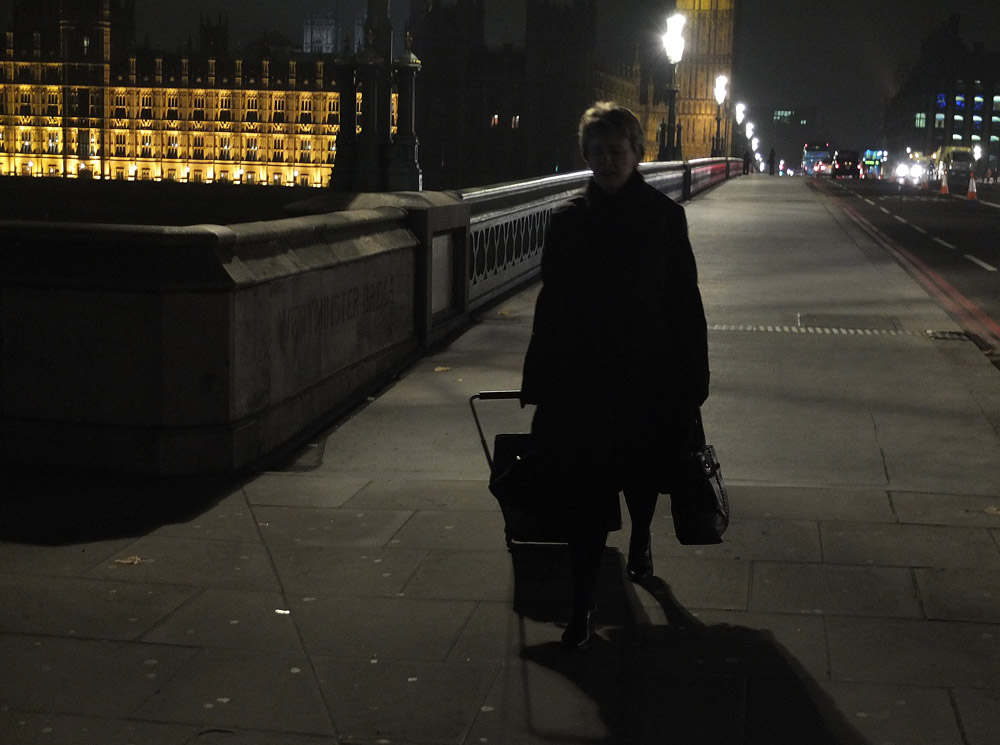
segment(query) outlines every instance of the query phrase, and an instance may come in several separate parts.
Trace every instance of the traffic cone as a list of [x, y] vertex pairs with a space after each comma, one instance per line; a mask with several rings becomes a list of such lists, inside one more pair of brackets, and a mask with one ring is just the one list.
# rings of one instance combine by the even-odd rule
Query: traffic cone
[[949, 194], [949, 190], [947, 178], [947, 171], [942, 172], [942, 178], [940, 190], [941, 194], [945, 195]]
[[970, 178], [967, 195], [967, 200], [977, 200], [977, 190], [974, 175], [970, 174]]

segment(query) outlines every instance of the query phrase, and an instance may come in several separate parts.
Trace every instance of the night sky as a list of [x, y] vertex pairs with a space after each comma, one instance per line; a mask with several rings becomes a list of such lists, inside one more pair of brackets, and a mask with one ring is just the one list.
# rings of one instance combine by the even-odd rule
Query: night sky
[[[952, 11], [962, 13], [962, 38], [969, 47], [981, 40], [986, 51], [1000, 53], [1000, 0], [772, 0], [741, 0], [743, 22], [737, 33], [737, 73], [732, 95], [748, 105], [751, 119], [768, 107], [816, 106], [819, 119], [837, 141], [864, 148], [878, 137], [885, 102], [895, 92], [901, 73], [913, 61], [927, 32], [941, 25]], [[138, 41], [148, 38], [155, 47], [175, 48], [196, 32], [199, 16], [228, 16], [234, 48], [265, 28], [280, 32], [300, 44], [302, 21], [309, 13], [324, 15], [339, 6], [342, 19], [364, 11], [366, 0], [138, 0]], [[487, 0], [487, 31], [495, 43], [521, 41], [524, 0]], [[410, 0], [390, 0], [397, 38], [401, 38]], [[617, 0], [615, 8], [628, 6], [627, 0]], [[10, 0], [0, 0], [0, 6], [9, 6]]]

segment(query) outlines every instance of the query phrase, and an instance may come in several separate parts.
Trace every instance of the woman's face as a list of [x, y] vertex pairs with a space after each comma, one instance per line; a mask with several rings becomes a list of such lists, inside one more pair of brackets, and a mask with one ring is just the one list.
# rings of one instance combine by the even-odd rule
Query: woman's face
[[593, 172], [595, 181], [601, 189], [610, 194], [619, 191], [629, 179], [639, 163], [639, 158], [627, 138], [619, 136], [595, 134], [587, 139], [587, 162]]

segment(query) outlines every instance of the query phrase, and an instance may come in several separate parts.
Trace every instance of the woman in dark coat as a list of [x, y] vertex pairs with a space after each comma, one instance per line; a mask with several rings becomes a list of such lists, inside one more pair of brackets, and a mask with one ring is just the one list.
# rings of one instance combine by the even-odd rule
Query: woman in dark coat
[[631, 579], [640, 580], [653, 574], [649, 530], [658, 494], [669, 490], [670, 465], [688, 451], [699, 406], [707, 399], [709, 378], [706, 322], [683, 208], [645, 182], [636, 169], [644, 154], [644, 132], [632, 112], [614, 103], [600, 102], [584, 114], [580, 126], [580, 150], [594, 174], [584, 192], [553, 212], [542, 258], [542, 289], [537, 301], [532, 338], [525, 358], [521, 402], [537, 404], [532, 433], [557, 470], [568, 524], [573, 583], [573, 612], [562, 641], [569, 648], [583, 647], [590, 641], [594, 586], [609, 531], [620, 528], [619, 491], [623, 491], [632, 522], [627, 570]]

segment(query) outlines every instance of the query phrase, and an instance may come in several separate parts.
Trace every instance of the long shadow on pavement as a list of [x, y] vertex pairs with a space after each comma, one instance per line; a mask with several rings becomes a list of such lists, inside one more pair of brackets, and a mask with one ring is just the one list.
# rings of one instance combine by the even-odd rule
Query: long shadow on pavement
[[[625, 577], [623, 556], [610, 549], [605, 557], [599, 594], [599, 635], [585, 651], [567, 652], [554, 642], [522, 646], [521, 658], [563, 675], [597, 705], [608, 737], [588, 742], [622, 745], [675, 743], [682, 745], [864, 745], [868, 742], [849, 723], [803, 666], [767, 631], [723, 624], [706, 625], [679, 604], [667, 583], [655, 576], [640, 585], [655, 597], [667, 623], [638, 622], [633, 609], [639, 606], [635, 588]], [[532, 547], [512, 547], [515, 582], [515, 611], [520, 617], [548, 623], [564, 614], [565, 598], [538, 579], [556, 563], [551, 552]], [[531, 734], [540, 741], [565, 741], [567, 733], [550, 730]]]
[[68, 472], [56, 473], [7, 468], [0, 471], [4, 486], [0, 502], [0, 541], [53, 546], [139, 536], [161, 526], [190, 520], [214, 506], [221, 499], [240, 487], [241, 482], [233, 477], [159, 479], [118, 475]]

